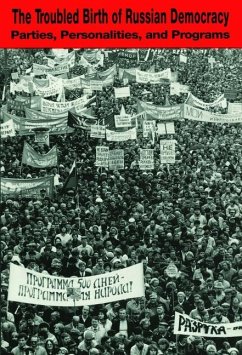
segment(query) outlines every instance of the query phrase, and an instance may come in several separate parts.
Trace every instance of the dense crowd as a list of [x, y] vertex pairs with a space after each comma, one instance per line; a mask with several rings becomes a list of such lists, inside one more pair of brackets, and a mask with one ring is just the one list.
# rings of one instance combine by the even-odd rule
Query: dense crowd
[[[242, 337], [214, 338], [174, 335], [173, 331], [175, 311], [186, 314], [195, 319], [216, 324], [242, 321], [242, 124], [217, 124], [182, 120], [175, 123], [175, 135], [165, 137], [176, 139], [176, 164], [160, 164], [159, 136], [154, 143], [140, 133], [136, 140], [125, 142], [108, 142], [91, 138], [87, 131], [77, 129], [69, 135], [50, 135], [50, 146], [57, 145], [59, 165], [55, 168], [37, 169], [21, 165], [24, 140], [28, 142], [37, 152], [46, 153], [50, 147], [37, 144], [32, 136], [22, 136], [8, 137], [1, 141], [0, 165], [2, 177], [17, 178], [33, 178], [54, 175], [55, 189], [53, 197], [48, 197], [44, 189], [40, 197], [27, 198], [20, 193], [16, 198], [1, 198], [1, 353], [19, 355], [25, 354], [46, 355], [58, 354], [151, 355], [159, 354], [210, 355], [242, 354]], [[143, 262], [145, 285], [145, 297], [104, 304], [79, 307], [51, 307], [7, 301], [10, 262], [46, 274], [68, 277], [99, 275]], [[206, 102], [212, 102], [227, 89], [239, 90], [238, 101], [242, 92], [241, 50], [186, 50], [187, 63], [180, 63], [178, 51], [168, 50], [159, 50], [152, 61], [142, 63], [140, 69], [159, 71], [169, 68], [178, 75], [178, 82], [189, 85], [191, 93]], [[113, 87], [122, 87], [122, 79], [117, 75], [112, 86], [105, 87], [102, 92], [98, 92], [92, 114], [102, 120], [119, 113], [123, 104], [126, 113], [136, 114], [137, 110], [136, 98], [141, 99], [160, 105], [184, 103], [187, 94], [171, 95], [169, 84], [152, 85], [129, 82], [131, 97], [115, 99]], [[101, 144], [114, 148], [124, 149], [125, 170], [113, 171], [95, 166], [96, 146]], [[33, 62], [45, 63], [46, 51], [34, 51], [22, 50], [9, 53], [10, 70], [22, 72], [29, 68]], [[154, 148], [155, 170], [143, 171], [139, 168], [139, 148]], [[136, 61], [108, 57], [99, 71], [104, 71], [115, 63], [121, 68], [137, 67]], [[77, 187], [62, 190], [74, 160], [76, 161], [78, 182]], [[71, 70], [69, 77], [88, 73], [87, 69], [77, 64]], [[83, 94], [82, 89], [66, 91], [66, 99], [71, 100]], [[177, 276], [170, 278], [165, 271], [171, 262], [178, 268]], [[212, 66], [208, 63], [208, 56], [213, 56], [217, 62]], [[217, 109], [222, 113], [227, 113], [226, 109]], [[6, 98], [14, 96], [7, 91]]]

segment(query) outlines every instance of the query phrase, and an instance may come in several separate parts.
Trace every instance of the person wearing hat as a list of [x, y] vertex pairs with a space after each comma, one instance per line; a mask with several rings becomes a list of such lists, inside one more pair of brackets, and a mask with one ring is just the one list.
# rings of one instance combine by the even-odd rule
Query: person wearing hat
[[206, 351], [207, 355], [215, 355], [217, 354], [217, 350], [215, 345], [211, 344], [210, 344], [206, 347]]
[[225, 295], [224, 291], [224, 287], [222, 283], [222, 282], [217, 281], [216, 283], [216, 287], [214, 284], [214, 289], [216, 294], [215, 297], [216, 300], [220, 303], [224, 301]]
[[160, 340], [158, 339], [164, 338], [170, 341], [172, 337], [168, 330], [168, 323], [163, 321], [164, 322], [159, 322], [158, 326], [153, 332], [153, 340], [157, 342]]

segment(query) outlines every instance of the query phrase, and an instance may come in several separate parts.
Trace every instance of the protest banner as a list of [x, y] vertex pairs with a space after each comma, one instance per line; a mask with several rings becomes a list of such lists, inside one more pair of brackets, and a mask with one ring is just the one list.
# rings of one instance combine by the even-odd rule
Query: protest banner
[[67, 123], [69, 127], [75, 128], [79, 128], [85, 130], [90, 131], [92, 125], [96, 125], [100, 122], [99, 121], [97, 118], [97, 117], [92, 116], [89, 114], [91, 110], [89, 109], [82, 111], [82, 114], [76, 114], [75, 112], [69, 111], [68, 114], [68, 119]]
[[48, 153], [44, 154], [40, 154], [33, 149], [26, 141], [24, 145], [22, 157], [22, 164], [24, 164], [37, 168], [45, 168], [50, 167], [57, 166], [57, 149], [55, 145]]
[[114, 149], [109, 151], [109, 169], [112, 170], [117, 170], [124, 169], [124, 150], [122, 149]]
[[171, 80], [171, 69], [169, 68], [166, 69], [160, 72], [153, 73], [137, 70], [136, 71], [136, 82], [139, 83], [144, 83], [144, 84], [149, 82], [151, 84], [160, 84], [162, 80], [162, 79]]
[[33, 90], [32, 89], [31, 84], [33, 80], [33, 77], [28, 75], [21, 75], [19, 78], [19, 82], [17, 83], [11, 81], [10, 84], [10, 92], [14, 94], [16, 92], [14, 91], [21, 92], [32, 93]]
[[106, 137], [107, 141], [124, 141], [137, 139], [137, 136], [136, 127], [133, 128], [124, 132], [117, 132], [106, 129]]
[[113, 302], [126, 299], [140, 297], [144, 297], [144, 287], [143, 264], [141, 263], [122, 269], [104, 274], [87, 277], [72, 277], [68, 278], [43, 274], [11, 263], [10, 268], [8, 297], [8, 301], [13, 301], [21, 303], [40, 304], [38, 305], [72, 307], [74, 301], [66, 296], [69, 288], [79, 288], [81, 292], [81, 297], [76, 302], [76, 306], [93, 305]]
[[94, 91], [96, 90], [97, 91], [102, 91], [103, 87], [103, 81], [101, 80], [90, 80], [90, 89]]
[[174, 334], [178, 334], [190, 336], [206, 337], [215, 338], [239, 337], [241, 337], [242, 327], [242, 321], [235, 322], [229, 323], [210, 323], [206, 322], [206, 323], [196, 319], [194, 319], [185, 314], [181, 314], [175, 311]]
[[143, 123], [143, 137], [146, 138], [147, 138], [150, 132], [150, 131], [154, 131], [155, 130], [156, 122], [157, 121], [151, 120], [144, 120]]
[[69, 72], [69, 67], [68, 63], [61, 64], [57, 65], [53, 68], [52, 68], [48, 66], [35, 63], [33, 65], [33, 73], [36, 75], [48, 75], [46, 74], [58, 75]]
[[117, 74], [117, 70], [116, 65], [115, 63], [113, 66], [106, 70], [102, 72], [98, 72], [98, 76], [101, 78], [105, 79], [111, 75], [113, 77]]
[[46, 195], [52, 196], [53, 190], [54, 180], [54, 176], [47, 176], [47, 177], [31, 179], [21, 179], [5, 178], [1, 178], [1, 196], [13, 197], [22, 196], [26, 197], [41, 196], [41, 190], [45, 190]]
[[39, 144], [45, 144], [49, 146], [49, 129], [39, 130], [34, 129], [36, 130], [34, 130], [35, 136], [35, 142]]
[[225, 108], [227, 107], [227, 101], [224, 95], [225, 94], [220, 95], [216, 100], [210, 103], [207, 103], [201, 100], [196, 97], [190, 92], [185, 102], [186, 104], [203, 109], [204, 110], [210, 110], [210, 108], [218, 107]]
[[140, 157], [139, 166], [141, 170], [153, 170], [154, 168], [154, 150], [152, 149], [140, 149]]
[[45, 84], [44, 86], [37, 81], [35, 80], [33, 83], [33, 90], [34, 90], [36, 95], [38, 95], [42, 97], [47, 97], [60, 94], [63, 88], [63, 85], [62, 80], [64, 79], [54, 77], [53, 75], [49, 75], [48, 78], [48, 83], [47, 87]]
[[77, 76], [69, 79], [62, 79], [62, 83], [64, 88], [71, 90], [78, 88], [82, 88], [82, 80], [81, 76]]
[[171, 164], [175, 163], [175, 140], [160, 140], [160, 162], [163, 164]]
[[65, 102], [56, 102], [49, 100], [41, 98], [41, 112], [46, 113], [52, 113], [50, 114], [56, 113], [60, 113], [67, 112], [73, 108], [78, 112], [78, 110], [82, 109], [88, 101], [88, 99], [86, 95], [74, 100]]
[[118, 51], [118, 55], [120, 58], [124, 58], [133, 60], [137, 60], [137, 54], [138, 56], [137, 52], [138, 52], [137, 50], [133, 50], [123, 49]]
[[240, 113], [226, 114], [218, 114], [203, 110], [199, 109], [199, 108], [184, 104], [184, 118], [196, 121], [206, 122], [215, 123], [229, 123], [227, 124], [241, 123], [242, 121], [242, 116]]
[[130, 96], [130, 87], [128, 86], [126, 87], [114, 88], [115, 98], [119, 98], [128, 97]]
[[32, 120], [26, 119], [20, 119], [18, 123], [19, 124], [19, 128], [20, 134], [27, 130], [32, 130], [38, 128], [49, 128], [49, 132], [51, 133], [53, 131], [57, 128], [62, 127], [67, 127], [67, 118], [54, 118], [50, 120], [46, 120], [46, 119], [41, 118], [39, 119]]
[[109, 160], [109, 147], [101, 146], [96, 146], [96, 160], [95, 165], [98, 167], [103, 167], [108, 168]]
[[136, 71], [139, 70], [139, 67], [135, 68], [128, 68], [130, 69], [119, 68], [119, 80], [126, 79], [128, 79], [128, 81], [136, 81]]
[[238, 113], [242, 114], [242, 103], [238, 102], [234, 103], [228, 103], [228, 113], [230, 114], [234, 114], [234, 113], [238, 114]]
[[106, 127], [105, 126], [97, 125], [91, 125], [91, 130], [90, 137], [95, 138], [101, 138], [101, 139], [105, 138], [106, 131]]
[[31, 103], [31, 98], [27, 98], [26, 96], [25, 100], [21, 100], [11, 99], [9, 98], [7, 101], [7, 107], [8, 111], [16, 110], [17, 111], [24, 111], [26, 107], [30, 107]]
[[5, 122], [0, 124], [0, 135], [1, 139], [8, 137], [12, 137], [16, 135], [15, 128], [14, 124], [13, 119], [11, 119]]
[[166, 107], [162, 106], [156, 106], [150, 103], [145, 102], [138, 100], [137, 99], [137, 104], [138, 112], [140, 112], [145, 111], [146, 113], [147, 119], [160, 120], [177, 120], [182, 118], [183, 114], [183, 105], [179, 105]]

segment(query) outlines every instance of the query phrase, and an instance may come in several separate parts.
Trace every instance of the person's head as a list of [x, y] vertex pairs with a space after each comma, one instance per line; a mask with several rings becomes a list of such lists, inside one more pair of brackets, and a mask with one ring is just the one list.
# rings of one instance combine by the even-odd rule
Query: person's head
[[136, 335], [135, 339], [135, 343], [137, 347], [137, 348], [141, 350], [144, 346], [144, 339], [142, 335]]
[[88, 316], [90, 310], [89, 306], [85, 305], [87, 306], [83, 306], [82, 311], [82, 315], [84, 316]]
[[26, 346], [28, 338], [28, 335], [25, 333], [19, 333], [18, 338], [18, 345], [20, 349], [22, 349]]
[[152, 344], [150, 345], [149, 345], [147, 353], [147, 355], [157, 355], [159, 351], [156, 345]]
[[126, 314], [126, 310], [123, 308], [122, 307], [119, 311], [119, 319], [121, 320], [125, 320], [127, 315]]
[[95, 339], [94, 333], [92, 331], [88, 330], [87, 329], [84, 333], [84, 342], [85, 342], [87, 346], [91, 346], [92, 341]]
[[50, 338], [48, 338], [45, 343], [45, 347], [47, 351], [50, 351], [54, 349], [55, 347], [54, 341]]
[[31, 346], [31, 347], [35, 349], [37, 347], [38, 343], [38, 337], [36, 336], [32, 336], [30, 340]]
[[215, 355], [217, 353], [217, 349], [216, 348], [213, 344], [209, 344], [206, 348], [206, 351], [208, 355]]
[[93, 328], [93, 329], [97, 329], [98, 327], [99, 322], [97, 317], [92, 317], [91, 324]]

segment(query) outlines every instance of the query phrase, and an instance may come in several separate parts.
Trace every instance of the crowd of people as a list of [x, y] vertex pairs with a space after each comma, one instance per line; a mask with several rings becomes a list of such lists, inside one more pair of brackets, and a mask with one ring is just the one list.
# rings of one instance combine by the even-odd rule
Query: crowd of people
[[[1, 196], [1, 353], [18, 355], [27, 354], [43, 355], [66, 354], [141, 355], [170, 354], [199, 355], [233, 355], [242, 354], [242, 337], [217, 338], [177, 335], [173, 332], [175, 312], [183, 313], [195, 319], [212, 324], [242, 322], [242, 124], [221, 124], [175, 120], [175, 134], [164, 137], [176, 139], [176, 164], [160, 164], [160, 154], [159, 135], [154, 142], [139, 133], [137, 139], [124, 142], [109, 142], [90, 137], [88, 131], [76, 128], [73, 133], [62, 135], [50, 135], [50, 146], [57, 145], [59, 165], [53, 168], [39, 169], [21, 165], [23, 146], [26, 140], [38, 153], [46, 153], [50, 147], [37, 144], [32, 136], [16, 136], [2, 139], [0, 157], [1, 177], [26, 179], [54, 175], [55, 180], [54, 194], [50, 198], [43, 189], [40, 196], [26, 197], [20, 192], [18, 196]], [[107, 304], [76, 307], [53, 307], [12, 302], [8, 302], [9, 269], [11, 263], [42, 273], [66, 277], [101, 275], [143, 262], [145, 297], [119, 301]], [[188, 85], [192, 93], [204, 102], [212, 102], [227, 89], [238, 91], [237, 102], [242, 98], [242, 50], [188, 50], [183, 53], [187, 56], [187, 63], [179, 63], [179, 52], [172, 50], [158, 50], [152, 60], [139, 64], [141, 70], [159, 71], [168, 68], [177, 73], [178, 82]], [[115, 99], [114, 88], [124, 85], [117, 72], [113, 84], [96, 93], [96, 104], [92, 106], [94, 116], [103, 122], [109, 116], [109, 127], [114, 127], [109, 115], [119, 114], [123, 105], [127, 114], [137, 114], [137, 98], [159, 105], [174, 105], [185, 101], [187, 94], [170, 95], [170, 84], [142, 84], [130, 81], [130, 97]], [[8, 56], [10, 71], [22, 73], [35, 62], [44, 64], [48, 51], [12, 50]], [[113, 148], [124, 149], [124, 170], [115, 171], [96, 167], [96, 145], [104, 145]], [[105, 57], [104, 66], [97, 69], [97, 74], [116, 64], [119, 69], [137, 67], [137, 61], [109, 54]], [[153, 170], [139, 170], [139, 153], [141, 148], [154, 148], [155, 166]], [[74, 160], [77, 168], [77, 187], [63, 189]], [[68, 76], [87, 75], [88, 70], [77, 62]], [[66, 90], [66, 100], [72, 100], [84, 94], [82, 89]], [[171, 263], [177, 267], [178, 273], [173, 277], [168, 276], [166, 270]], [[8, 86], [10, 78], [6, 78], [7, 91], [2, 106], [11, 95]], [[210, 56], [216, 59], [212, 66], [207, 60]], [[226, 113], [226, 108], [218, 108], [217, 112]]]

